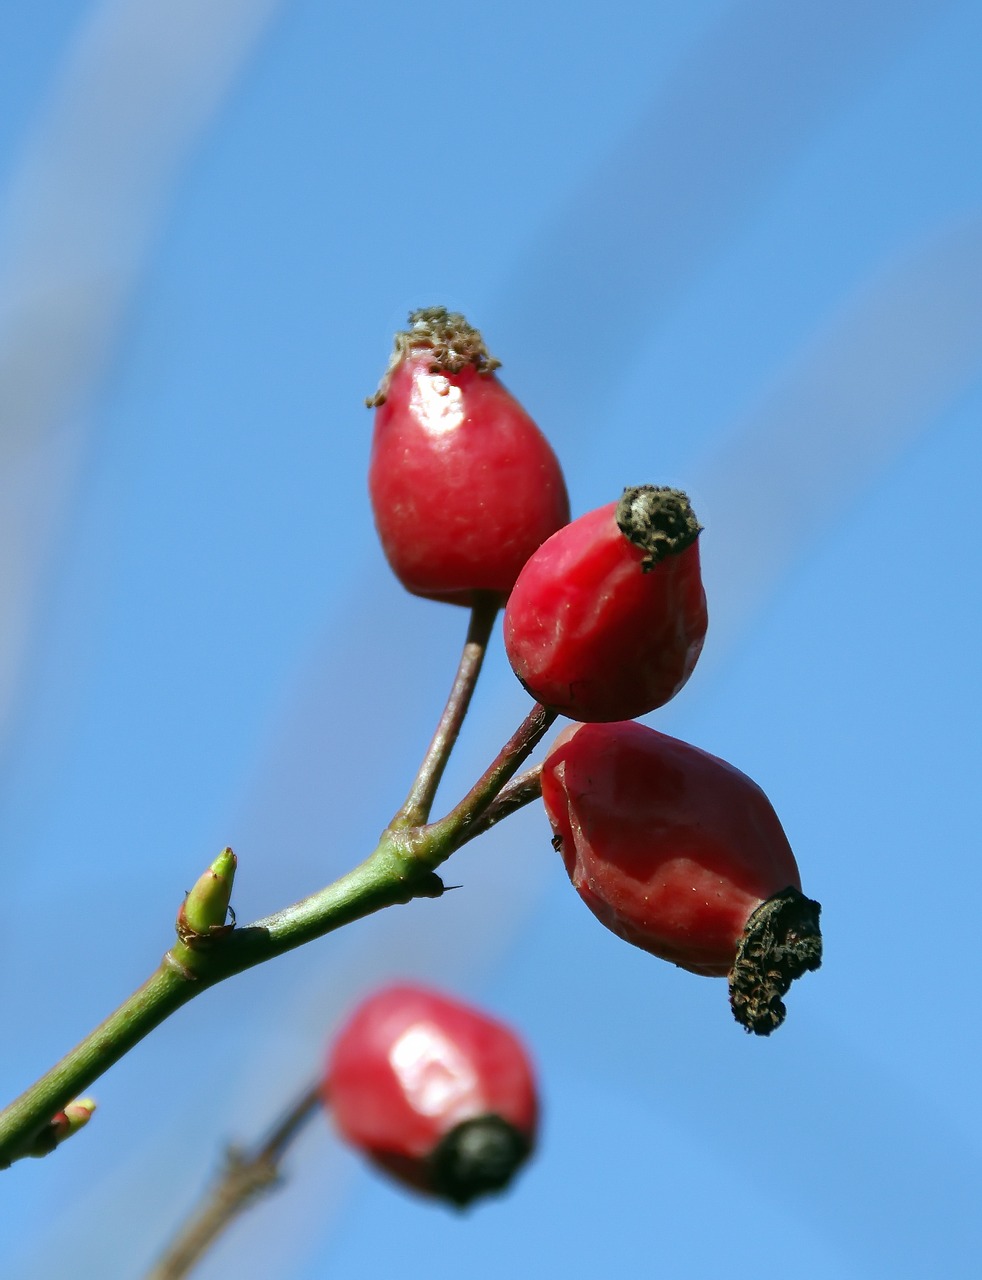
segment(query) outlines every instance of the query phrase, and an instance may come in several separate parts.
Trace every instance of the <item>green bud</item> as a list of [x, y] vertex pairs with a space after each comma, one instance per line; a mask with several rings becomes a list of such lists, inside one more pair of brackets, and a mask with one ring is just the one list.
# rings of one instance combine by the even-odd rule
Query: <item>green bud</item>
[[237, 863], [236, 857], [230, 848], [225, 848], [202, 875], [187, 896], [178, 918], [178, 930], [195, 935], [206, 934], [225, 925]]
[[57, 1128], [57, 1142], [62, 1141], [87, 1124], [96, 1109], [97, 1105], [94, 1099], [87, 1097], [83, 1097], [75, 1100], [53, 1118], [51, 1124]]
[[92, 1098], [84, 1097], [75, 1100], [53, 1116], [36, 1137], [31, 1147], [22, 1154], [39, 1158], [45, 1156], [87, 1124], [96, 1108], [96, 1103]]

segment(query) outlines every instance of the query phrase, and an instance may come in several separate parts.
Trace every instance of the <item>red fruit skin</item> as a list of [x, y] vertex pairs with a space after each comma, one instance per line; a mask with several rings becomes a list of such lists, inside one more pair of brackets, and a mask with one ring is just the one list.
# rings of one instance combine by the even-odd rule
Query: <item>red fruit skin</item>
[[510, 1029], [483, 1013], [426, 988], [399, 984], [376, 993], [359, 1007], [334, 1040], [321, 1086], [325, 1102], [345, 1139], [405, 1185], [422, 1192], [432, 1191], [427, 1160], [443, 1137], [462, 1122], [489, 1115], [501, 1117], [533, 1145], [539, 1116], [533, 1068], [526, 1049]]
[[503, 623], [506, 652], [517, 677], [536, 700], [574, 720], [589, 722], [619, 721], [636, 718], [668, 702], [686, 683], [701, 652], [708, 623], [705, 594], [701, 582], [698, 541], [661, 561], [647, 573], [641, 568], [646, 553], [624, 536], [615, 522], [616, 501], [584, 515], [550, 537], [527, 561], [508, 600]]
[[570, 880], [585, 903], [603, 924], [628, 942], [700, 975], [727, 976], [733, 964], [738, 943], [750, 915], [764, 900], [788, 887], [801, 890], [798, 866], [777, 815], [762, 790], [746, 775], [714, 756], [638, 723], [572, 725], [558, 736], [542, 767], [542, 795]]
[[391, 373], [384, 403], [377, 408], [369, 472], [369, 488], [376, 525], [386, 557], [403, 586], [417, 596], [471, 606], [477, 592], [492, 592], [505, 599], [527, 558], [551, 534], [569, 520], [569, 502], [560, 463], [536, 424], [493, 374], [466, 364], [459, 372], [431, 372], [433, 354], [425, 349], [408, 354]]

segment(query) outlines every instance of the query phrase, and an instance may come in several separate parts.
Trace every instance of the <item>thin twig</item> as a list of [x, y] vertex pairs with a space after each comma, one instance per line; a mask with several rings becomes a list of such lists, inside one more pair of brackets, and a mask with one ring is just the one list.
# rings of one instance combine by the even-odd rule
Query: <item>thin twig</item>
[[180, 1228], [160, 1259], [147, 1276], [146, 1280], [182, 1280], [224, 1230], [253, 1202], [282, 1184], [281, 1164], [286, 1151], [321, 1104], [320, 1086], [315, 1082], [299, 1096], [261, 1142], [251, 1151], [235, 1147], [228, 1150], [223, 1168], [199, 1205]]
[[431, 861], [434, 853], [441, 862], [448, 855], [447, 851], [458, 848], [470, 838], [471, 831], [476, 828], [495, 799], [531, 753], [557, 717], [558, 713], [536, 703], [532, 710], [480, 778], [461, 801], [442, 819], [425, 828], [431, 868], [440, 863]]
[[472, 827], [468, 828], [460, 840], [460, 846], [485, 833], [499, 822], [528, 804], [541, 797], [541, 778], [542, 764], [537, 764], [519, 775], [503, 788]]
[[467, 635], [456, 675], [447, 702], [435, 733], [405, 802], [390, 825], [390, 829], [421, 826], [428, 819], [438, 786], [465, 717], [482, 667], [488, 643], [500, 605], [499, 596], [481, 592], [476, 599], [471, 612]]

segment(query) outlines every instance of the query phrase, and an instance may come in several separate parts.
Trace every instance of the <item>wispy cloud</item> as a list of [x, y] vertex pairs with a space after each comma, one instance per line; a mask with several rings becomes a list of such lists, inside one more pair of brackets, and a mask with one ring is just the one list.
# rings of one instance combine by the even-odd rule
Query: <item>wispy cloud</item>
[[21, 161], [0, 193], [0, 678], [0, 741], [12, 706], [51, 541], [76, 468], [85, 409], [113, 353], [128, 304], [181, 168], [274, 16], [283, 0], [216, 0], [204, 6], [188, 0], [108, 0], [93, 7], [53, 81], [45, 106], [21, 150]]

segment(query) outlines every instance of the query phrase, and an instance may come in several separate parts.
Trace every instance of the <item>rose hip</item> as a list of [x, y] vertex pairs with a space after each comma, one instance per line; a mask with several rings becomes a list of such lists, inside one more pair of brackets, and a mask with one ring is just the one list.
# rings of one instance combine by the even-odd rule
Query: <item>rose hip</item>
[[701, 651], [707, 626], [706, 602], [701, 580], [697, 539], [700, 528], [685, 494], [673, 489], [645, 486], [626, 489], [620, 500], [586, 514], [555, 533], [528, 559], [508, 600], [504, 620], [505, 647], [513, 669], [531, 695], [546, 706], [579, 721], [613, 721], [638, 717], [668, 702], [688, 680]]
[[401, 1183], [463, 1207], [479, 1196], [502, 1191], [531, 1153], [535, 1140], [538, 1109], [533, 1071], [526, 1049], [506, 1026], [478, 1011], [425, 988], [401, 984], [384, 989], [363, 1002], [340, 1031], [331, 1048], [321, 1091], [343, 1137]]
[[568, 496], [559, 462], [537, 425], [494, 375], [499, 363], [489, 355], [479, 332], [460, 315], [438, 307], [412, 312], [409, 329], [396, 335], [394, 355], [379, 390], [368, 403], [377, 408], [368, 483], [375, 520], [385, 554], [399, 581], [414, 595], [471, 606], [477, 593], [488, 592], [505, 599], [525, 561], [543, 541], [569, 520]]
[[696, 974], [729, 977], [733, 1014], [749, 1031], [767, 1035], [784, 1020], [783, 999], [793, 979], [820, 965], [819, 904], [801, 895], [798, 866], [779, 820], [763, 791], [735, 767], [690, 745], [634, 722], [574, 725], [559, 735], [542, 766], [542, 796], [568, 875], [581, 898], [602, 923], [623, 939]]

